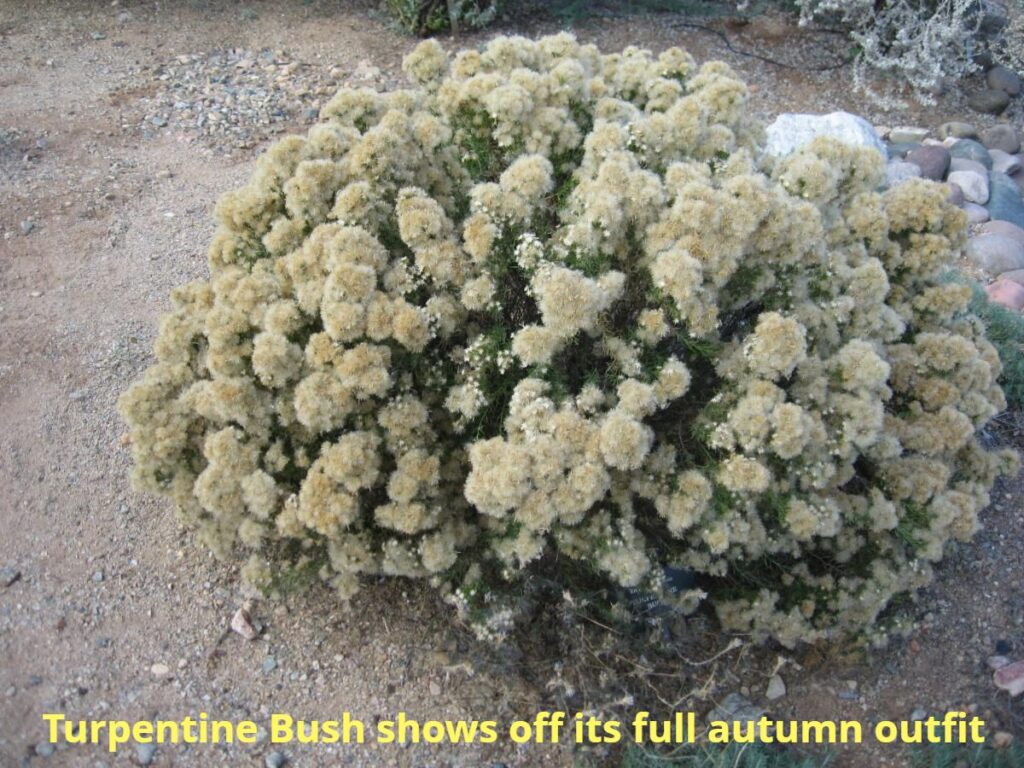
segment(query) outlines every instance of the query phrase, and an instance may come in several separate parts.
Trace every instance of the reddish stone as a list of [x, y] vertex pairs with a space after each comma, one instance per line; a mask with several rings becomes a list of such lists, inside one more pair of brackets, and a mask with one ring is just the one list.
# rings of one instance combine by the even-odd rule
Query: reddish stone
[[1008, 691], [1012, 697], [1024, 693], [1024, 661], [1018, 661], [995, 670], [993, 677], [993, 681], [998, 688]]
[[985, 287], [986, 292], [990, 300], [995, 303], [1000, 304], [1010, 309], [1020, 311], [1024, 306], [1024, 286], [1010, 280], [1004, 279], [999, 279]]

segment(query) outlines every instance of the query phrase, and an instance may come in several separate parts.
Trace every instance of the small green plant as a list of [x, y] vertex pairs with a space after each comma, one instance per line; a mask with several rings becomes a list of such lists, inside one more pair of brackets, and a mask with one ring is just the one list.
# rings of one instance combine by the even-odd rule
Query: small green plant
[[733, 744], [726, 746], [704, 746], [665, 756], [634, 747], [628, 749], [621, 763], [621, 768], [826, 768], [833, 763], [829, 756], [806, 756], [790, 750], [784, 750], [756, 744], [746, 745]]
[[[661, 755], [634, 746], [627, 749], [620, 764], [620, 768], [827, 768], [835, 763], [831, 755], [808, 755], [764, 745], [733, 745], [724, 746], [705, 746], [684, 750], [667, 755]], [[1020, 768], [1024, 763], [1024, 751], [1016, 743], [1005, 749], [997, 749], [985, 744], [967, 746], [951, 745], [932, 745], [910, 749], [910, 765], [914, 768]]]
[[385, 5], [388, 11], [395, 19], [401, 28], [408, 33], [423, 36], [449, 31], [456, 33], [461, 29], [474, 29], [484, 27], [495, 18], [498, 8], [498, 0], [385, 0]]
[[985, 744], [965, 746], [955, 745], [935, 745], [914, 749], [911, 756], [911, 768], [1019, 768], [1024, 765], [1024, 750], [1016, 742], [1004, 749], [997, 749]]

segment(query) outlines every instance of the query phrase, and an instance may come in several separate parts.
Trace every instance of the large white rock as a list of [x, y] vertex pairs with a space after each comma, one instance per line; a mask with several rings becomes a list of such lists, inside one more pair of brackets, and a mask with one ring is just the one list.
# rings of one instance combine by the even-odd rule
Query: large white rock
[[990, 190], [988, 176], [971, 170], [957, 170], [948, 174], [947, 180], [951, 183], [957, 184], [963, 191], [966, 200], [981, 205], [988, 202], [990, 195]]
[[884, 144], [870, 123], [859, 116], [844, 112], [834, 112], [826, 115], [787, 113], [779, 115], [766, 131], [766, 142], [765, 153], [775, 157], [785, 157], [819, 136], [829, 136], [848, 144], [873, 148], [885, 155], [887, 154]]

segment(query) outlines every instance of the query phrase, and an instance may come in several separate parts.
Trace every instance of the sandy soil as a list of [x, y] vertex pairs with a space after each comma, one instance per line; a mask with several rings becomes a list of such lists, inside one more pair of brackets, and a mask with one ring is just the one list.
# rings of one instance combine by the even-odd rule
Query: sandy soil
[[[496, 660], [474, 645], [434, 597], [413, 584], [384, 583], [367, 588], [347, 611], [321, 592], [252, 608], [262, 635], [250, 643], [226, 629], [242, 599], [233, 568], [217, 563], [179, 528], [166, 506], [128, 488], [129, 457], [114, 409], [116, 397], [147, 364], [156, 322], [172, 286], [204, 274], [213, 203], [221, 192], [243, 181], [258, 150], [279, 130], [302, 126], [299, 114], [251, 127], [243, 138], [155, 124], [151, 118], [171, 84], [164, 76], [180, 55], [206, 57], [211, 51], [282, 49], [320, 84], [368, 80], [386, 88], [413, 42], [385, 26], [371, 3], [53, 2], [0, 4], [0, 503], [0, 567], [20, 575], [8, 587], [0, 580], [0, 765], [92, 766], [148, 763], [157, 766], [262, 765], [275, 746], [160, 747], [154, 755], [60, 745], [48, 755], [41, 713], [60, 711], [74, 718], [173, 719], [203, 711], [220, 718], [265, 721], [271, 711], [312, 719], [338, 718], [344, 710], [370, 723], [403, 710], [414, 717], [507, 719], [527, 715], [551, 700], [547, 673], [511, 655]], [[997, 729], [1024, 735], [1021, 705], [995, 690], [985, 660], [997, 650], [1024, 654], [1024, 516], [1020, 478], [997, 489], [984, 534], [954, 554], [935, 585], [905, 610], [918, 622], [912, 635], [871, 656], [816, 649], [782, 655], [788, 693], [769, 708], [779, 716], [886, 718], [971, 706]], [[930, 125], [967, 114], [957, 93], [933, 108], [883, 114], [849, 92], [847, 69], [813, 73], [807, 67], [836, 60], [835, 38], [808, 36], [771, 19], [742, 28], [720, 25], [736, 48], [759, 51], [792, 64], [786, 68], [728, 52], [718, 37], [670, 18], [595, 18], [577, 31], [604, 47], [685, 45], [699, 58], [726, 57], [751, 81], [757, 112], [852, 110], [889, 122]], [[294, 765], [507, 766], [573, 765], [568, 748], [496, 746], [487, 748], [282, 747]], [[709, 664], [679, 662], [678, 684], [696, 693], [678, 705], [706, 709], [730, 691], [743, 691], [759, 704], [779, 653], [742, 645]], [[863, 750], [842, 756], [838, 765], [903, 765], [897, 750]], [[552, 31], [556, 22], [521, 17], [496, 30]], [[728, 643], [706, 631], [691, 644], [709, 657]], [[999, 435], [1021, 444], [1021, 421], [1009, 416]], [[473, 44], [479, 36], [445, 44]]]

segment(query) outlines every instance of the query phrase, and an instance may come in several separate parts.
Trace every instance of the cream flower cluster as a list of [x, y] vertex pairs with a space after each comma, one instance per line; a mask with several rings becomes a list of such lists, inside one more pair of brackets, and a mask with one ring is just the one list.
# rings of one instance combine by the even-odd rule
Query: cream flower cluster
[[[726, 626], [793, 643], [872, 625], [893, 596], [926, 583], [948, 540], [970, 538], [997, 474], [1012, 469], [1013, 456], [984, 449], [977, 433], [1002, 406], [999, 359], [967, 305], [967, 290], [935, 279], [963, 243], [963, 218], [938, 185], [916, 180], [884, 192], [881, 157], [823, 139], [774, 164], [759, 155], [760, 126], [749, 117], [744, 84], [721, 62], [699, 66], [678, 48], [657, 55], [634, 47], [609, 56], [564, 34], [533, 41], [505, 36], [450, 58], [436, 41], [421, 43], [405, 61], [414, 88], [389, 93], [340, 91], [305, 137], [286, 137], [260, 157], [250, 183], [220, 200], [208, 280], [177, 288], [155, 344], [156, 362], [120, 401], [131, 430], [138, 486], [171, 498], [182, 515], [219, 554], [246, 553], [245, 578], [273, 592], [303, 574], [316, 574], [349, 598], [365, 577], [382, 574], [429, 579], [489, 639], [512, 627], [523, 577], [571, 562], [614, 585], [645, 590], [688, 611], [707, 601]], [[665, 577], [667, 567], [692, 572], [696, 586], [679, 593]]]

